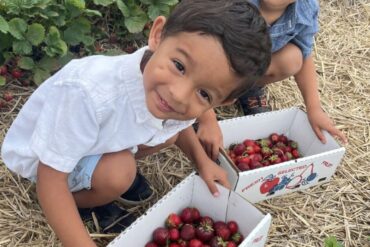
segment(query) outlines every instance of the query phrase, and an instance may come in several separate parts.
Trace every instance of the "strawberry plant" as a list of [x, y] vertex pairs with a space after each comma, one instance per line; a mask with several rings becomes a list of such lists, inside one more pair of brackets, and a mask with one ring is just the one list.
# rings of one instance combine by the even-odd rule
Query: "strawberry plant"
[[[0, 86], [12, 79], [21, 80], [31, 75], [32, 79], [36, 84], [40, 84], [55, 71], [74, 57], [101, 51], [101, 47], [95, 41], [109, 36], [110, 41], [118, 42], [122, 40], [118, 37], [124, 35], [126, 40], [131, 38], [130, 34], [147, 33], [151, 22], [159, 15], [168, 15], [172, 7], [177, 4], [178, 0], [67, 0], [63, 1], [51, 0], [1, 0], [0, 6]], [[128, 47], [128, 51], [134, 51], [133, 47]], [[104, 27], [114, 27], [107, 30]]]
[[328, 237], [324, 240], [325, 246], [326, 247], [343, 247], [342, 243], [338, 242], [336, 238], [334, 236], [330, 236]]

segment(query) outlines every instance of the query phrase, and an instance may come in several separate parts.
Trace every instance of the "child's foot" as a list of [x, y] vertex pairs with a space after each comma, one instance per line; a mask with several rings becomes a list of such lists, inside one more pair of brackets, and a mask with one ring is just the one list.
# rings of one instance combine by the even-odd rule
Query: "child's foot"
[[97, 207], [84, 209], [79, 209], [79, 212], [82, 219], [85, 222], [91, 221], [93, 219], [92, 216], [94, 214], [98, 222], [101, 232], [106, 233], [120, 233], [132, 224], [136, 220], [136, 216], [130, 213], [113, 203], [110, 203], [105, 205]]
[[267, 102], [267, 98], [265, 94], [265, 90], [263, 87], [259, 87], [255, 89], [248, 92], [239, 98], [239, 101], [241, 105], [244, 115], [251, 115], [266, 112], [271, 111], [271, 107], [269, 106]]
[[120, 202], [127, 205], [138, 205], [145, 202], [149, 201], [153, 195], [154, 194], [152, 189], [151, 188], [149, 183], [145, 177], [139, 173], [137, 173], [137, 174], [134, 181], [129, 189], [116, 200]]

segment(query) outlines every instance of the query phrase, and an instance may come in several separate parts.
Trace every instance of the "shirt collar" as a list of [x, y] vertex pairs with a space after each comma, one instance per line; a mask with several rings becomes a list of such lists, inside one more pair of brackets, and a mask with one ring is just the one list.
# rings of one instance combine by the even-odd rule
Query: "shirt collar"
[[132, 108], [135, 114], [135, 118], [136, 122], [140, 124], [146, 122], [156, 129], [162, 129], [164, 121], [153, 116], [149, 111], [147, 107], [146, 102], [143, 81], [143, 77], [142, 73], [140, 69], [140, 63], [144, 53], [148, 48], [147, 46], [139, 49], [135, 52], [131, 54], [126, 55], [122, 66], [121, 75], [121, 80], [124, 84], [127, 93], [127, 97]]

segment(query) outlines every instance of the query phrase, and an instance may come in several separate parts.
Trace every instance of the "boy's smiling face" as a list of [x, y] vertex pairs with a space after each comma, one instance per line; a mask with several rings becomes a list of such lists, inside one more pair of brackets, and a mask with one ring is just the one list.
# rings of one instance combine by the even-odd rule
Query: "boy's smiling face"
[[212, 36], [195, 33], [182, 32], [162, 39], [161, 34], [162, 29], [165, 22], [165, 18], [159, 16], [154, 23], [149, 38], [149, 47], [154, 53], [147, 63], [143, 72], [146, 101], [149, 110], [156, 118], [163, 119], [190, 120], [198, 117], [211, 108], [217, 106], [233, 103], [233, 100], [225, 101], [230, 92], [236, 88], [240, 80], [232, 70], [220, 42]]

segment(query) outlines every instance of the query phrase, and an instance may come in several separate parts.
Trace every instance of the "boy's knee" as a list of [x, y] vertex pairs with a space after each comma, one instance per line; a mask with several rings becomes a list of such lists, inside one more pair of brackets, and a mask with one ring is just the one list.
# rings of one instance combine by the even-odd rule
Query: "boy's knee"
[[136, 166], [136, 162], [131, 152], [127, 151], [123, 151], [115, 153], [109, 154], [105, 154], [101, 160], [98, 166], [94, 172], [93, 178], [93, 182], [92, 186], [101, 191], [105, 191], [111, 195], [119, 196], [123, 193], [130, 187], [134, 180], [136, 175], [137, 170]]
[[302, 69], [303, 63], [303, 55], [300, 49], [300, 48], [293, 44], [289, 44], [281, 50], [273, 54], [272, 62], [271, 66], [272, 68], [271, 73], [280, 78], [287, 78], [296, 74]]

